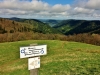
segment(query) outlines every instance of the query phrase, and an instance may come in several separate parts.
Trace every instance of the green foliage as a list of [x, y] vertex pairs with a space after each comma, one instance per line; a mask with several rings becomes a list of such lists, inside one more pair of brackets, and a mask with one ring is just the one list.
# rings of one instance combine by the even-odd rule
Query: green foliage
[[59, 29], [61, 32], [67, 35], [69, 34], [73, 34], [86, 33], [92, 33], [90, 34], [95, 33], [97, 34], [98, 33], [99, 35], [100, 31], [100, 21], [93, 21], [79, 20], [65, 20], [61, 22], [55, 26], [53, 27]]
[[70, 31], [81, 24], [82, 22], [83, 24], [84, 20], [64, 20], [62, 21], [53, 27], [59, 29], [61, 32], [65, 34], [66, 32]]
[[3, 18], [0, 18], [0, 33], [5, 33], [9, 32], [7, 33], [21, 32], [31, 32], [29, 31], [33, 32], [44, 33], [44, 34], [51, 33], [49, 34], [54, 33], [61, 33], [59, 31], [51, 27], [47, 24], [37, 20], [33, 19], [18, 19], [20, 18], [12, 20], [11, 20]]
[[0, 49], [1, 47], [0, 54], [0, 75], [29, 75], [30, 72], [29, 71], [27, 66], [28, 62], [27, 63], [27, 58], [23, 59], [20, 59], [19, 51], [19, 47], [26, 46], [28, 46], [33, 43], [36, 43], [40, 45], [43, 44], [47, 44], [47, 55], [43, 56], [41, 56], [41, 68], [39, 68], [39, 75], [99, 75], [100, 73], [100, 47], [98, 46], [91, 45], [82, 43], [71, 42], [65, 41], [49, 40], [30, 40], [28, 41], [20, 41], [14, 42], [0, 43]]
[[[93, 21], [77, 20], [65, 20], [61, 22], [56, 26], [53, 28], [51, 27], [47, 24], [35, 19], [26, 19], [14, 18], [11, 20], [3, 18], [0, 18], [0, 42], [10, 42], [14, 41], [29, 40], [56, 40], [73, 41], [86, 43], [96, 45], [100, 45], [100, 35], [98, 34], [94, 34], [96, 33], [100, 33], [100, 21]], [[79, 33], [88, 33], [86, 34], [77, 34]], [[65, 34], [68, 36], [62, 35], [62, 33], [63, 33]], [[50, 22], [54, 22], [52, 19]], [[68, 35], [66, 34], [72, 34], [74, 35]], [[92, 35], [93, 34], [95, 35]]]
[[56, 25], [62, 21], [63, 20], [59, 20], [49, 19], [40, 19], [40, 21], [41, 21], [48, 24], [52, 27]]
[[13, 19], [11, 20], [15, 20], [15, 21], [29, 24], [34, 27], [32, 28], [30, 29], [33, 30], [35, 32], [47, 34], [45, 33], [61, 33], [59, 31], [53, 28], [47, 24], [35, 19], [23, 19], [17, 18], [19, 19]]

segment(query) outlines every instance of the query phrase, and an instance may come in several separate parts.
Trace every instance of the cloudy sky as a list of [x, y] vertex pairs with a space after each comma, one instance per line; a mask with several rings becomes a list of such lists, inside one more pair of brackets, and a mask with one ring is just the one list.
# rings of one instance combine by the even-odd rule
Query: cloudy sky
[[12, 17], [27, 18], [45, 19], [81, 19], [96, 20], [100, 20], [100, 0], [0, 0], [0, 17], [6, 17], [4, 18]]

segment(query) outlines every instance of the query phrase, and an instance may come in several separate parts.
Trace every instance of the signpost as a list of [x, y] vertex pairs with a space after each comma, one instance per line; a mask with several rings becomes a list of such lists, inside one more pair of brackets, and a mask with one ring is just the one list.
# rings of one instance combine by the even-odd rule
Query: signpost
[[30, 46], [24, 47], [20, 47], [20, 58], [24, 58], [36, 56], [46, 55], [47, 53], [47, 45], [38, 45], [34, 46]]
[[[40, 68], [40, 57], [39, 56], [48, 54], [47, 53], [47, 45], [43, 45], [31, 44], [30, 46], [24, 47], [20, 47], [20, 58], [25, 58], [29, 57], [28, 62], [28, 70], [30, 70], [30, 75], [38, 75], [38, 69], [36, 68]], [[39, 57], [36, 57], [37, 56]], [[31, 57], [31, 58], [30, 59], [30, 57]], [[32, 58], [33, 57], [35, 58]]]
[[39, 68], [40, 68], [40, 57], [35, 57], [33, 58], [29, 58], [28, 61], [28, 70]]

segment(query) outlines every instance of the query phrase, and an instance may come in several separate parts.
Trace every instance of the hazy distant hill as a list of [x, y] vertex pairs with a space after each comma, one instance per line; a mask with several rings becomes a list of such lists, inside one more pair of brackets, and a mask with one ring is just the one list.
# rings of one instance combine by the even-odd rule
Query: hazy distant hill
[[61, 22], [55, 26], [53, 27], [59, 29], [62, 33], [67, 34], [73, 34], [76, 33], [74, 34], [83, 33], [100, 33], [100, 21], [95, 21], [97, 20], [92, 21], [80, 20], [65, 20]]
[[59, 20], [49, 19], [40, 19], [40, 21], [44, 22], [42, 23], [47, 23], [48, 24], [52, 27], [56, 25], [62, 21], [63, 20]]
[[24, 19], [16, 18], [12, 18], [8, 19], [0, 18], [0, 32], [3, 33], [10, 32], [11, 33], [19, 31], [19, 32], [30, 31], [41, 33], [60, 33], [55, 29], [53, 28], [48, 25], [47, 24], [35, 19]]

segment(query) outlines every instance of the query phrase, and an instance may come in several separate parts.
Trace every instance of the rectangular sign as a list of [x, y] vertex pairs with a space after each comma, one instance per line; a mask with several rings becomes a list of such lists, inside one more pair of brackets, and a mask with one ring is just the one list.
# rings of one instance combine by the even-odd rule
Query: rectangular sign
[[20, 47], [20, 58], [23, 58], [37, 56], [46, 55], [47, 53], [47, 45], [39, 45], [35, 46], [31, 46], [25, 47]]
[[28, 70], [39, 68], [40, 68], [40, 57], [36, 57], [32, 58], [28, 58]]

